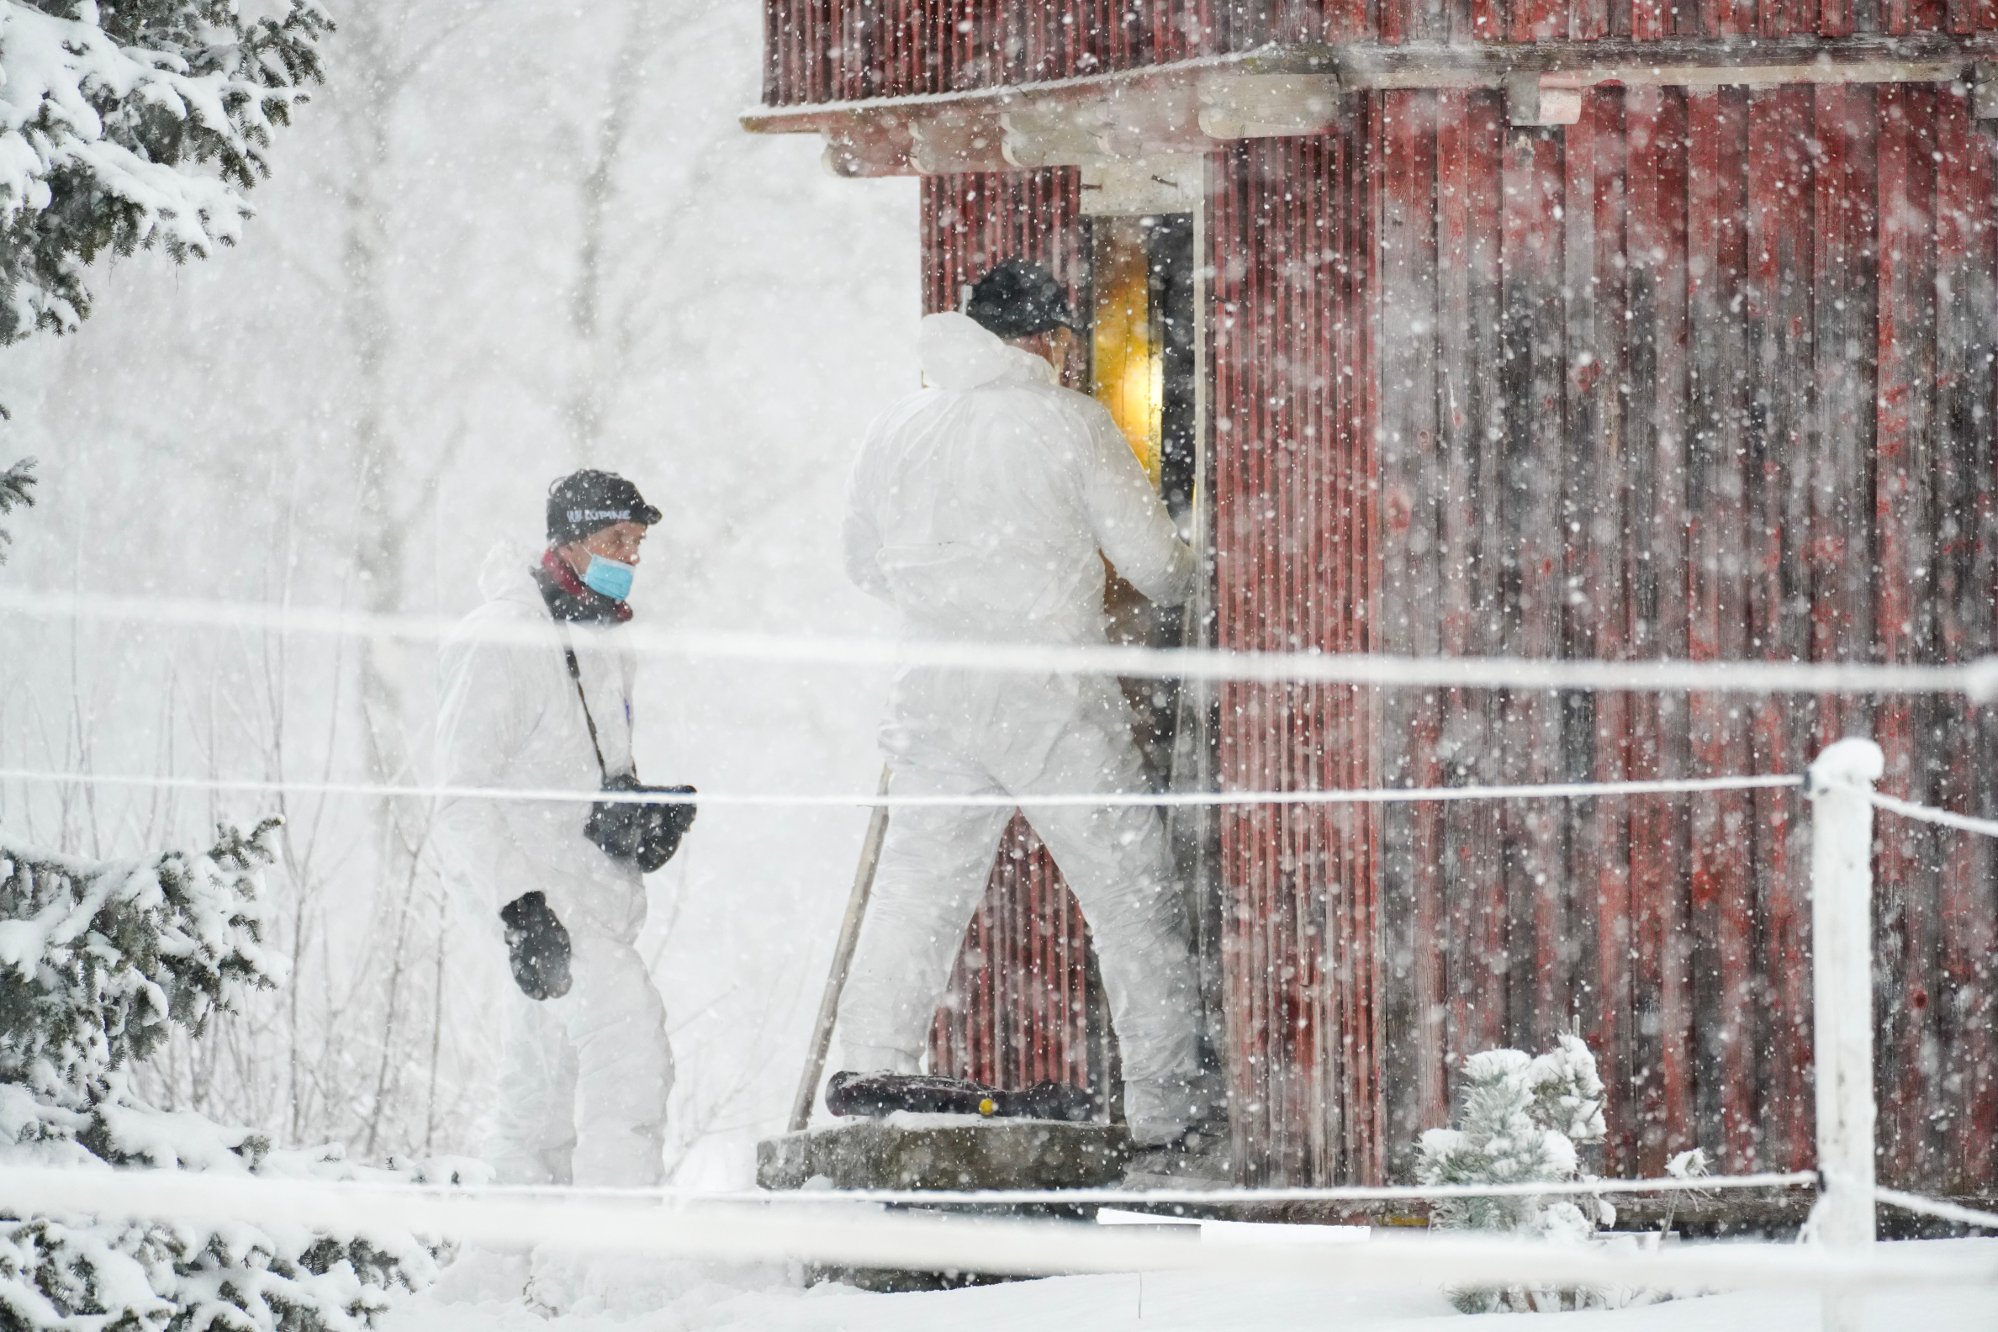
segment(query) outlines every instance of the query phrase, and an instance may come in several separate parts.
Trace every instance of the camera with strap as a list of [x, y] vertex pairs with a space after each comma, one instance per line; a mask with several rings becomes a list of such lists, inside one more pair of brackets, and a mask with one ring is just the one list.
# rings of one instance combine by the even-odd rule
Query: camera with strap
[[[696, 816], [695, 787], [684, 785], [657, 787], [642, 785], [634, 771], [613, 775], [608, 771], [582, 680], [577, 656], [565, 633], [564, 657], [582, 708], [601, 777], [602, 792], [630, 798], [594, 802], [584, 834], [611, 858], [635, 862], [643, 873], [655, 872], [670, 860]], [[672, 797], [664, 800], [642, 797]]]

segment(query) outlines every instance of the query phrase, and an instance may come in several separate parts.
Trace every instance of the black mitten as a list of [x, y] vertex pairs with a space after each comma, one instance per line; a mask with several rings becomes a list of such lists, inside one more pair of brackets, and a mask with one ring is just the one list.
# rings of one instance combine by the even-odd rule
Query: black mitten
[[[646, 803], [637, 801], [617, 800], [595, 802], [585, 832], [589, 840], [614, 859], [635, 862], [644, 873], [657, 871], [672, 857], [695, 817], [695, 807], [690, 803]], [[606, 780], [603, 791], [621, 794], [648, 794], [694, 795], [693, 786], [650, 787], [640, 784], [632, 774], [623, 774]]]
[[[643, 871], [649, 873], [658, 870], [675, 854], [683, 837], [693, 824], [697, 810], [692, 802], [650, 807], [655, 816], [639, 849], [637, 859]], [[692, 795], [697, 791], [688, 784], [657, 789], [673, 794]]]
[[546, 903], [544, 894], [536, 890], [513, 900], [500, 909], [512, 972], [519, 988], [530, 998], [539, 1001], [564, 996], [571, 987], [569, 933]]

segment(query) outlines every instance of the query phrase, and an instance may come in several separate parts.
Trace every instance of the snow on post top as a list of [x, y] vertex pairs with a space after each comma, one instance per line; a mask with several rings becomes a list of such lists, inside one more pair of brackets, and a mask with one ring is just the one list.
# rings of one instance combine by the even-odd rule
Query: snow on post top
[[1882, 777], [1885, 765], [1883, 751], [1872, 739], [1861, 737], [1848, 737], [1835, 742], [1820, 753], [1809, 767], [1809, 789], [1814, 792], [1834, 786], [1870, 786]]

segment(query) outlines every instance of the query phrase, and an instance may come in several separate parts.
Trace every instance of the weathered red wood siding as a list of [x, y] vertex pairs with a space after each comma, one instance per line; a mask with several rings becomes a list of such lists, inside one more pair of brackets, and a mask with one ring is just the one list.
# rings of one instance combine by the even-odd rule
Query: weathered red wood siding
[[[1215, 155], [1210, 164], [1213, 537], [1218, 646], [1241, 650], [1371, 651], [1379, 562], [1372, 353], [1373, 203], [1366, 116], [1336, 134], [1246, 143]], [[1391, 1144], [1383, 1137], [1381, 983], [1376, 912], [1382, 822], [1375, 806], [1227, 806], [1220, 823], [1226, 1058], [1238, 1158], [1245, 1180], [1270, 1183], [1381, 1178]], [[1222, 690], [1219, 771], [1223, 790], [1357, 788], [1376, 784], [1376, 700], [1353, 688], [1229, 685]]]
[[764, 103], [786, 105], [961, 90], [1087, 75], [1286, 43], [1324, 43], [1348, 41], [1525, 43], [1563, 41], [1952, 34], [1998, 29], [1998, 7], [1983, 0], [1510, 0], [1145, 0], [766, 0]]
[[1023, 819], [1016, 817], [1001, 840], [987, 894], [972, 922], [931, 1034], [932, 1069], [1013, 1089], [1051, 1080], [1108, 1091], [1108, 1027], [1099, 1004], [1091, 1002], [1097, 980], [1085, 921], [1046, 852]]
[[[1382, 564], [1375, 646], [1387, 652], [1957, 661], [1996, 649], [1992, 456], [1998, 269], [1992, 138], [1946, 88], [1908, 87], [1591, 93], [1581, 123], [1564, 131], [1508, 128], [1494, 94], [1397, 92], [1378, 99]], [[1400, 1146], [1443, 1116], [1451, 1061], [1495, 1040], [1540, 1049], [1576, 1014], [1612, 1089], [1610, 1171], [1654, 1173], [1672, 1150], [1705, 1145], [1726, 1171], [1810, 1164], [1807, 822], [1795, 794], [1609, 800], [1562, 806], [1391, 808], [1380, 891], [1388, 1142]], [[1997, 730], [1980, 711], [1947, 700], [1845, 701], [1517, 694], [1396, 694], [1382, 698], [1381, 773], [1390, 782], [1597, 780], [1801, 769], [1820, 746], [1848, 731], [1874, 734], [1889, 753], [1888, 789], [1923, 801], [1989, 812]], [[1992, 1188], [1998, 1045], [1993, 1009], [1998, 873], [1991, 842], [1881, 819], [1877, 974], [1883, 1178], [1909, 1186], [1973, 1193]]]
[[[1945, 87], [1596, 91], [1568, 129], [1510, 128], [1495, 93], [1406, 92], [1351, 99], [1346, 127], [1325, 136], [1238, 144], [1210, 155], [1212, 481], [1219, 642], [1230, 647], [1591, 656], [1958, 661], [1997, 649], [1998, 173], [1992, 136]], [[1455, 1061], [1501, 1042], [1539, 1048], [1577, 1015], [1611, 1089], [1609, 1171], [1652, 1172], [1676, 1149], [1703, 1145], [1729, 1170], [1811, 1163], [1807, 819], [1797, 796], [1783, 792], [1573, 803], [1230, 810], [1221, 817], [1228, 1069], [1244, 1173], [1251, 1180], [1370, 1179], [1446, 1111]], [[1230, 789], [1636, 778], [1798, 770], [1832, 738], [1870, 732], [1888, 749], [1890, 791], [1968, 811], [1998, 810], [1998, 728], [1982, 710], [1949, 700], [1894, 701], [1324, 690], [1234, 686], [1223, 696], [1220, 771]], [[1998, 1187], [1998, 867], [1991, 842], [1882, 818], [1877, 909], [1882, 1177], [1918, 1188], [1977, 1193]], [[941, 1063], [1004, 1081], [1059, 1075], [1093, 1083], [1085, 932], [1045, 855], [1016, 842], [981, 913], [935, 1046]], [[924, 182], [926, 304], [952, 305], [961, 282], [1008, 252], [1040, 256], [1080, 290], [1084, 260], [1072, 172], [943, 177]]]
[[[992, 881], [969, 931], [932, 1033], [932, 1067], [1011, 1088], [1051, 1079], [1105, 1089], [1105, 1017], [1088, 999], [1096, 983], [1086, 924], [1051, 858], [1023, 820], [1015, 818], [998, 848]], [[1079, 309], [1087, 270], [1076, 172], [1056, 171], [932, 177], [923, 181], [922, 222], [925, 311], [957, 308], [960, 289], [1002, 258], [1021, 255], [1047, 264], [1069, 287]]]

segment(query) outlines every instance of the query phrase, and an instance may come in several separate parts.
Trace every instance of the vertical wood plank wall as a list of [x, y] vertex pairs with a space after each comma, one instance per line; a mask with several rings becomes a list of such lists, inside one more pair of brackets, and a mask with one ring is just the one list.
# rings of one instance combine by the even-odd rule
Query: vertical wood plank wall
[[[1371, 651], [1378, 564], [1371, 358], [1372, 212], [1366, 117], [1352, 129], [1313, 137], [1249, 142], [1210, 160], [1213, 537], [1217, 644], [1224, 649]], [[1386, 1162], [1379, 1078], [1382, 1055], [1375, 915], [1381, 817], [1368, 806], [1230, 806], [1221, 812], [1221, 882], [1227, 1061], [1238, 1162], [1252, 1183], [1381, 1178]], [[1231, 685], [1222, 689], [1219, 772], [1224, 790], [1355, 788], [1376, 784], [1374, 700], [1351, 688]]]
[[1322, 43], [1359, 40], [1529, 44], [1550, 41], [1819, 37], [1977, 32], [1998, 29], [1998, 7], [1985, 0], [1672, 0], [1313, 0], [765, 0], [764, 102], [772, 106], [959, 90], [1080, 76], [1286, 43]]
[[[1946, 87], [1828, 87], [1757, 90], [1598, 90], [1566, 130], [1511, 128], [1493, 93], [1401, 92], [1358, 99], [1339, 133], [1232, 145], [1210, 156], [1212, 411], [1218, 635], [1224, 647], [1462, 654], [1950, 661], [1998, 650], [1998, 492], [1992, 446], [1998, 399], [1998, 211], [1993, 136]], [[1497, 1043], [1540, 1048], [1577, 1016], [1611, 1090], [1609, 1172], [1650, 1173], [1681, 1147], [1705, 1146], [1724, 1170], [1805, 1166], [1811, 1161], [1807, 816], [1794, 792], [1573, 803], [1231, 811], [1222, 818], [1228, 1070], [1244, 1177], [1254, 1182], [1382, 1178], [1420, 1130], [1445, 1121], [1455, 1061]], [[1986, 710], [1948, 699], [1848, 700], [1256, 688], [1225, 693], [1220, 768], [1228, 787], [1364, 786], [1793, 772], [1842, 733], [1872, 733], [1888, 751], [1890, 792], [1973, 812], [1998, 811], [1998, 732]], [[1882, 817], [1875, 901], [1883, 1180], [1964, 1194], [1998, 1188], [1998, 861], [1989, 842]], [[939, 1065], [1003, 1081], [1091, 1077], [1086, 932], [1057, 874], [1016, 824], [935, 1035]], [[1073, 173], [940, 177], [924, 183], [926, 306], [954, 305], [959, 284], [1004, 252], [1040, 256], [1079, 291], [1085, 275]]]
[[[1385, 652], [1906, 661], [1959, 661], [1996, 649], [1992, 458], [1998, 267], [1992, 136], [1946, 88], [1915, 87], [1596, 92], [1567, 131], [1509, 128], [1493, 94], [1409, 92], [1378, 98], [1381, 584], [1375, 646]], [[1609, 1172], [1655, 1174], [1671, 1151], [1703, 1145], [1726, 1171], [1808, 1166], [1811, 1155], [1807, 824], [1800, 796], [1780, 792], [1387, 811], [1380, 882], [1387, 1138], [1398, 1147], [1444, 1117], [1451, 1062], [1496, 1041], [1540, 1049], [1576, 1014], [1611, 1088]], [[1379, 736], [1383, 781], [1415, 784], [1794, 772], [1841, 733], [1872, 733], [1888, 751], [1888, 791], [1964, 810], [1997, 809], [1992, 718], [1957, 701], [1908, 697], [1870, 708], [1836, 700], [1442, 693], [1384, 695]], [[1991, 843], [1882, 817], [1875, 900], [1883, 1180], [1951, 1192], [1990, 1191], [1994, 1177], [1998, 872]]]
[[[1051, 1079], [1108, 1092], [1107, 1021], [1090, 998], [1096, 987], [1095, 965], [1083, 916], [1050, 857], [1022, 818], [1015, 817], [995, 851], [993, 879], [971, 925], [932, 1030], [932, 1068], [1011, 1088]], [[1069, 287], [1076, 308], [1083, 308], [1086, 267], [1076, 172], [1062, 170], [933, 177], [923, 181], [922, 228], [925, 312], [956, 308], [960, 289], [1002, 258], [1020, 255], [1044, 263]]]
[[1049, 1080], [1092, 1088], [1101, 1096], [1108, 1095], [1107, 1021], [1092, 997], [1096, 992], [1096, 968], [1083, 916], [1045, 850], [1022, 817], [1015, 817], [1001, 838], [988, 891], [970, 925], [931, 1032], [932, 1070], [1014, 1089]]

